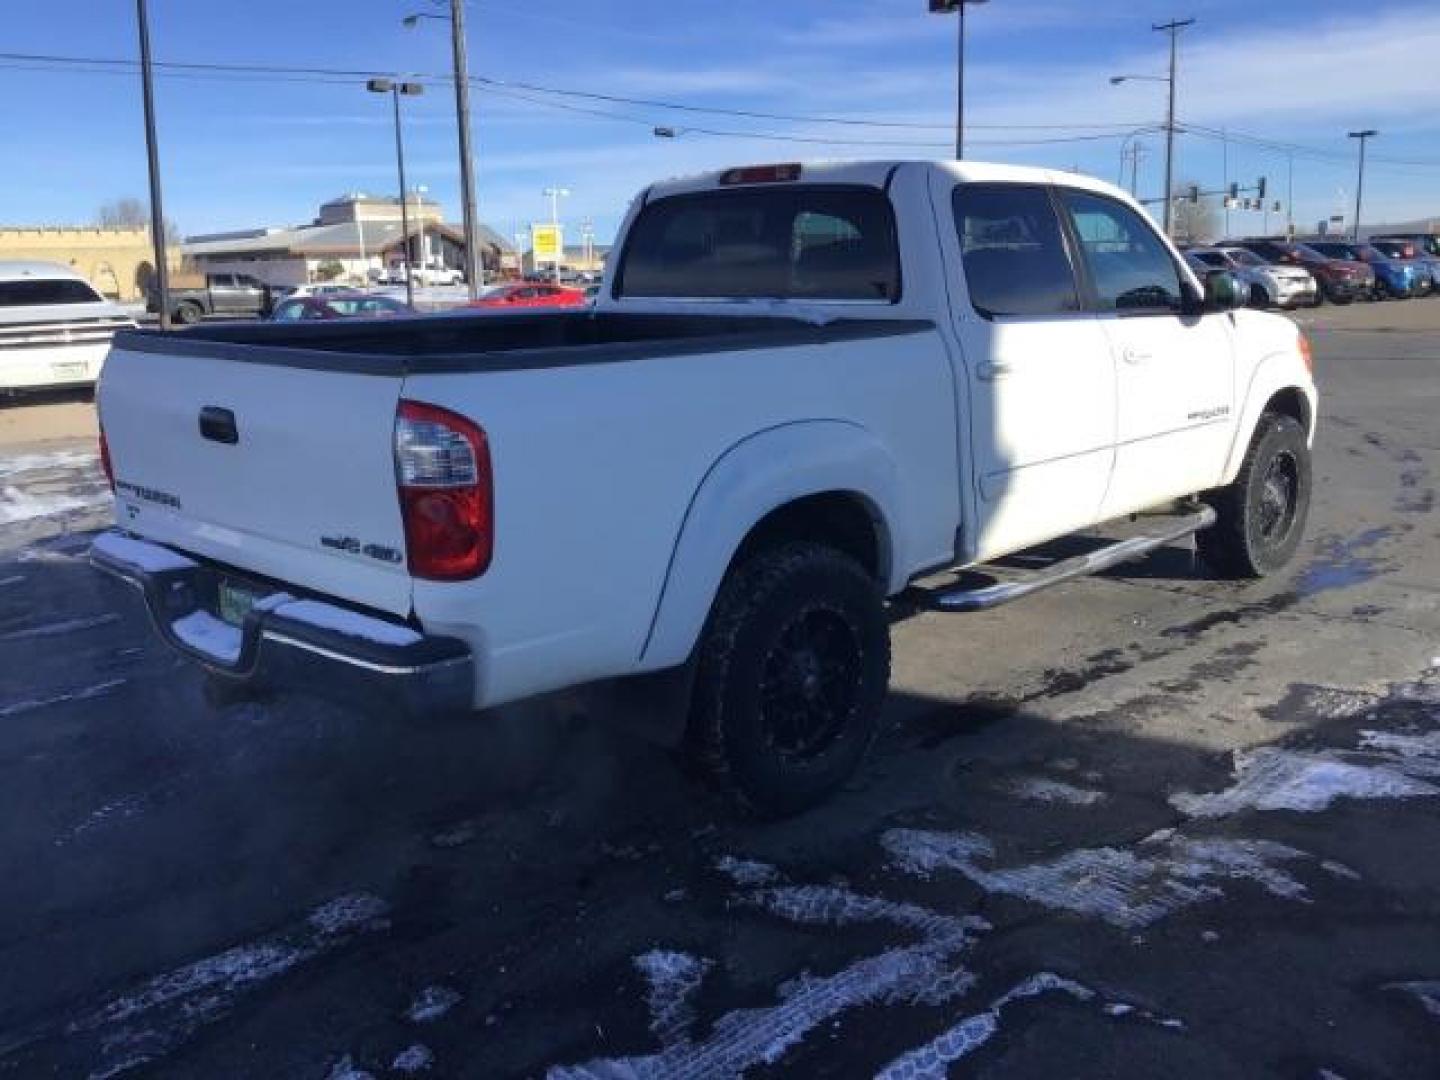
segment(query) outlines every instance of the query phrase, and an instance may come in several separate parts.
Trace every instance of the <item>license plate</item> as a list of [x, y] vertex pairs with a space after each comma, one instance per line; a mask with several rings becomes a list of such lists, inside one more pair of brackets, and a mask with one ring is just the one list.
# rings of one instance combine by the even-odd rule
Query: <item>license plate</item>
[[87, 364], [82, 361], [63, 361], [51, 363], [53, 375], [60, 378], [84, 378], [87, 373]]
[[219, 615], [223, 621], [238, 627], [243, 625], [245, 617], [261, 598], [262, 594], [244, 585], [223, 579], [219, 584], [217, 592]]

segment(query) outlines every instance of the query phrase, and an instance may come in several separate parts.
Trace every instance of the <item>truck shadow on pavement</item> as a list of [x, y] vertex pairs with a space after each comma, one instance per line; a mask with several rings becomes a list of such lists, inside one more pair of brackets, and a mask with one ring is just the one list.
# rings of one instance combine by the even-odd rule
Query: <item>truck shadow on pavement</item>
[[616, 697], [593, 687], [455, 721], [408, 724], [298, 696], [213, 707], [193, 669], [169, 655], [133, 612], [110, 611], [84, 562], [58, 548], [1, 567], [0, 694], [0, 861], [14, 871], [0, 886], [0, 1072], [114, 1075], [145, 1066], [159, 1075], [376, 1075], [424, 1060], [443, 1076], [731, 1075], [752, 1070], [800, 1075], [939, 1075], [960, 1059], [998, 1075], [1435, 1075], [1440, 940], [1434, 934], [1440, 867], [1415, 855], [1440, 845], [1440, 672], [1387, 690], [1275, 686], [1274, 744], [1239, 756], [1147, 732], [1144, 720], [1191, 690], [1158, 694], [1119, 664], [1084, 677], [1114, 680], [1130, 697], [1094, 712], [1057, 709], [1077, 688], [1060, 679], [1012, 700], [949, 701], [897, 692], [873, 764], [830, 804], [781, 824], [742, 823], [675, 766], [675, 753], [619, 732]]

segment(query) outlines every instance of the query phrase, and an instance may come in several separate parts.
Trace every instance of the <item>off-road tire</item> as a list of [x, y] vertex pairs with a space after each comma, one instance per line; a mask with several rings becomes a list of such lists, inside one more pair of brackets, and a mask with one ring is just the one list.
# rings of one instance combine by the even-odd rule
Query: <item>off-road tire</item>
[[1206, 494], [1205, 500], [1217, 511], [1217, 524], [1196, 534], [1198, 552], [1204, 563], [1223, 577], [1257, 579], [1280, 569], [1291, 560], [1302, 538], [1311, 498], [1312, 466], [1304, 428], [1292, 417], [1268, 412], [1262, 416], [1235, 480], [1228, 486]]
[[769, 819], [793, 815], [823, 800], [856, 771], [876, 736], [890, 672], [889, 628], [881, 588], [854, 559], [832, 548], [811, 542], [792, 542], [761, 551], [731, 569], [719, 591], [700, 644], [688, 728], [690, 748], [706, 772], [745, 813]]

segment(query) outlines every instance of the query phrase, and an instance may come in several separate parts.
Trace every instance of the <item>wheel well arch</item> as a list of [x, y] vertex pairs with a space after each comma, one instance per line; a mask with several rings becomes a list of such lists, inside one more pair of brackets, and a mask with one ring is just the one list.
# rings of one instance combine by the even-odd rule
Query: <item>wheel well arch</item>
[[850, 556], [873, 578], [882, 583], [887, 582], [892, 555], [888, 530], [879, 511], [864, 495], [854, 491], [832, 490], [799, 497], [772, 509], [751, 527], [738, 546], [729, 564], [732, 568], [759, 551], [791, 541], [810, 541], [830, 545]]
[[1302, 427], [1308, 436], [1312, 429], [1312, 421], [1310, 405], [1304, 394], [1298, 388], [1288, 387], [1275, 392], [1266, 402], [1262, 412], [1287, 416], [1297, 421]]

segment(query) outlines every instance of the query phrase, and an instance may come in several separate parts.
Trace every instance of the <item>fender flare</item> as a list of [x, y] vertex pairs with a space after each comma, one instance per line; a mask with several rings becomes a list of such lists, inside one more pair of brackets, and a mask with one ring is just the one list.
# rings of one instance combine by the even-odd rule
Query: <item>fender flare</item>
[[1265, 407], [1276, 394], [1289, 389], [1299, 393], [1305, 402], [1307, 417], [1307, 443], [1313, 445], [1317, 414], [1316, 394], [1312, 378], [1297, 353], [1289, 351], [1278, 351], [1269, 354], [1254, 367], [1243, 400], [1243, 408], [1233, 436], [1220, 486], [1228, 485], [1234, 480], [1251, 442], [1256, 426]]
[[863, 499], [875, 520], [881, 556], [881, 576], [889, 588], [894, 566], [905, 565], [893, 548], [900, 490], [899, 470], [889, 452], [871, 432], [848, 421], [815, 419], [790, 423], [757, 432], [733, 444], [713, 463], [699, 483], [682, 520], [640, 658], [643, 669], [655, 670], [684, 663], [689, 657], [736, 551], [752, 528], [773, 510], [806, 496], [843, 491]]

